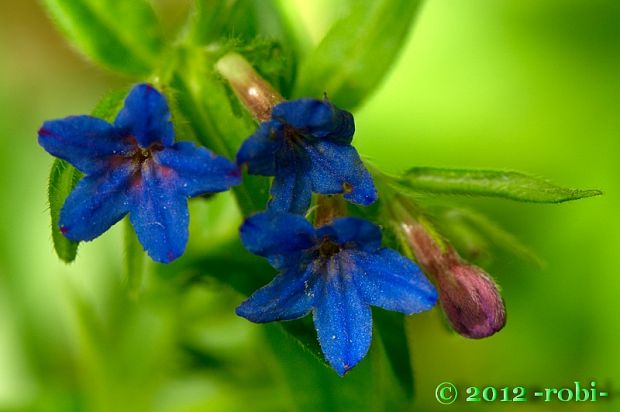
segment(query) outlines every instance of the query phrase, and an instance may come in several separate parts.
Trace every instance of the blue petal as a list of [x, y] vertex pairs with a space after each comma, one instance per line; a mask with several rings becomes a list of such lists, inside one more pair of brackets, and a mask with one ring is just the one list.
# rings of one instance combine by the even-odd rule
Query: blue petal
[[308, 265], [301, 274], [295, 269], [274, 278], [272, 282], [258, 290], [236, 309], [237, 314], [253, 322], [260, 323], [284, 320], [290, 320], [305, 316], [310, 311], [315, 299], [314, 287], [316, 283], [316, 275], [312, 270], [312, 265]]
[[191, 197], [206, 193], [213, 193], [228, 190], [231, 186], [238, 185], [241, 181], [240, 172], [236, 165], [222, 156], [217, 156], [205, 148], [196, 146], [190, 142], [179, 142], [154, 154], [155, 159], [162, 166], [172, 168], [178, 177], [178, 189], [187, 196]]
[[353, 203], [365, 206], [374, 202], [377, 198], [377, 193], [371, 176], [365, 167], [355, 149], [349, 145], [341, 145], [325, 141], [304, 145], [310, 158], [311, 167], [309, 177], [312, 182], [312, 191], [323, 194], [331, 194], [344, 193], [344, 198]]
[[274, 107], [272, 113], [272, 118], [289, 125], [299, 130], [300, 134], [309, 135], [319, 138], [329, 140], [343, 144], [350, 144], [355, 130], [353, 116], [348, 112], [340, 109], [331, 104], [329, 101], [304, 98], [292, 101], [282, 102]]
[[431, 309], [437, 302], [437, 291], [413, 262], [393, 250], [385, 248], [374, 254], [356, 251], [343, 252], [348, 255], [347, 266], [362, 297], [366, 303], [386, 309], [411, 314]]
[[112, 125], [103, 120], [90, 116], [72, 116], [63, 119], [48, 121], [43, 124], [38, 133], [38, 142], [49, 153], [70, 163], [83, 173], [94, 173], [101, 172], [107, 165], [107, 160], [110, 156], [127, 154], [132, 148], [128, 141], [124, 140]]
[[310, 167], [306, 158], [300, 153], [291, 149], [289, 149], [278, 153], [276, 163], [276, 174], [270, 190], [271, 198], [268, 204], [268, 209], [279, 212], [287, 212], [299, 214], [304, 214], [308, 209], [310, 205], [312, 197], [312, 190], [311, 183], [307, 174]]
[[274, 267], [279, 268], [286, 266], [290, 258], [299, 257], [299, 253], [313, 246], [316, 242], [312, 225], [304, 218], [295, 214], [274, 213], [269, 211], [256, 214], [246, 219], [240, 229], [240, 236], [243, 244], [250, 252], [268, 258]]
[[369, 252], [373, 252], [381, 247], [381, 231], [379, 227], [373, 223], [367, 220], [355, 217], [338, 218], [329, 224], [321, 227], [317, 229], [317, 237], [320, 238], [327, 236], [336, 243], [342, 245], [347, 244], [358, 249]]
[[319, 282], [315, 290], [317, 299], [313, 312], [315, 325], [322, 350], [328, 362], [340, 375], [344, 375], [347, 371], [356, 365], [367, 353], [371, 342], [372, 328], [372, 323], [370, 307], [362, 300], [349, 276], [343, 272], [338, 258], [333, 258], [327, 264], [327, 273], [324, 281]]
[[142, 167], [142, 176], [135, 179], [130, 190], [130, 220], [142, 245], [151, 258], [159, 262], [168, 263], [182, 255], [187, 245], [189, 217], [186, 196], [179, 191], [175, 174], [150, 162], [145, 162]]
[[96, 238], [121, 219], [128, 211], [128, 203], [127, 190], [129, 186], [131, 177], [134, 171], [132, 165], [128, 162], [104, 173], [89, 175], [81, 179], [67, 198], [61, 210], [59, 222], [60, 230], [67, 238], [77, 241], [87, 241]]
[[248, 173], [252, 174], [266, 176], [273, 176], [277, 173], [275, 164], [276, 154], [282, 143], [279, 128], [279, 123], [274, 121], [262, 122], [258, 129], [248, 138], [243, 143], [237, 154], [237, 162], [239, 165], [248, 164]]
[[125, 105], [115, 119], [115, 125], [125, 133], [135, 137], [139, 145], [143, 148], [147, 148], [155, 143], [160, 143], [166, 146], [172, 145], [174, 138], [174, 132], [168, 105], [164, 96], [157, 90], [148, 84], [139, 84], [132, 89], [125, 101]]

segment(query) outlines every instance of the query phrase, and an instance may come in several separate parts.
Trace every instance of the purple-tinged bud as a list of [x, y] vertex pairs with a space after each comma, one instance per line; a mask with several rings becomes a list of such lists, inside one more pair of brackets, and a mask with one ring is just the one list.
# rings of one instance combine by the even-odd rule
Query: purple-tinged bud
[[402, 225], [408, 241], [420, 265], [426, 273], [434, 277], [439, 291], [439, 299], [443, 310], [454, 330], [463, 336], [474, 339], [484, 338], [492, 335], [504, 327], [506, 320], [505, 306], [496, 284], [489, 275], [479, 268], [463, 260], [449, 244], [436, 235], [432, 234], [429, 228], [417, 222], [409, 222]]
[[502, 329], [506, 321], [505, 306], [496, 284], [483, 270], [473, 265], [462, 262], [451, 267], [448, 271], [438, 275], [437, 280], [441, 305], [452, 326], [459, 334], [472, 339], [478, 339], [490, 336]]
[[273, 107], [284, 100], [282, 96], [267, 82], [266, 82], [242, 56], [236, 53], [228, 53], [217, 61], [216, 65], [216, 69], [230, 84], [235, 94], [258, 122], [268, 121], [271, 117], [271, 112]]

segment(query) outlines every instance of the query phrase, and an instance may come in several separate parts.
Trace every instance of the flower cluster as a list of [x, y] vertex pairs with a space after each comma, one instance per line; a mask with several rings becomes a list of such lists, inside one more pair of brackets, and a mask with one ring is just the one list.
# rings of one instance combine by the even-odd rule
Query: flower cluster
[[[76, 116], [45, 122], [38, 133], [40, 145], [51, 154], [68, 162], [85, 175], [66, 199], [59, 218], [59, 230], [68, 238], [79, 242], [95, 239], [127, 214], [144, 249], [155, 261], [167, 263], [183, 255], [188, 238], [188, 198], [223, 191], [241, 183], [241, 169], [246, 167], [250, 174], [272, 176], [271, 197], [264, 211], [247, 218], [240, 229], [241, 241], [250, 252], [266, 258], [279, 273], [272, 282], [257, 291], [238, 307], [237, 314], [258, 323], [296, 319], [312, 313], [320, 345], [329, 364], [342, 376], [368, 353], [372, 334], [371, 306], [411, 314], [431, 309], [436, 303], [439, 295], [415, 263], [391, 249], [382, 247], [381, 232], [377, 225], [361, 218], [343, 216], [340, 210], [324, 211], [314, 227], [304, 216], [311, 204], [313, 192], [323, 196], [336, 195], [354, 204], [368, 207], [378, 196], [372, 177], [351, 144], [355, 129], [353, 116], [325, 99], [301, 99], [283, 102], [276, 92], [265, 93], [257, 100], [255, 114], [260, 123], [255, 132], [240, 146], [235, 163], [191, 142], [175, 142], [171, 115], [164, 95], [147, 83], [132, 88], [113, 124], [91, 116]], [[463, 311], [462, 299], [449, 299], [459, 293], [446, 292], [458, 288], [451, 280], [437, 277], [443, 306], [449, 314]], [[482, 325], [482, 329], [465, 323], [456, 327], [474, 336], [498, 325]], [[468, 276], [456, 274], [457, 280]]]

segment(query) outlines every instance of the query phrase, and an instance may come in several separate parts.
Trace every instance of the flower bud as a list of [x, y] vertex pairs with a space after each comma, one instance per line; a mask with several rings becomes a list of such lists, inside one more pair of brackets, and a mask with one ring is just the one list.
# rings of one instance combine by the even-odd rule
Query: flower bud
[[496, 284], [484, 271], [475, 266], [462, 262], [451, 267], [451, 269], [438, 275], [437, 280], [440, 297], [441, 305], [453, 328], [460, 334], [466, 337], [476, 339], [487, 337], [492, 335], [504, 327], [506, 320], [505, 306]]
[[401, 224], [408, 241], [419, 263], [426, 273], [434, 277], [439, 291], [439, 298], [443, 310], [454, 330], [463, 336], [474, 339], [484, 338], [492, 335], [504, 327], [506, 320], [505, 306], [496, 283], [482, 269], [464, 261], [452, 247], [437, 236], [433, 236], [429, 228], [418, 222], [410, 222]]
[[256, 72], [253, 68], [240, 54], [234, 53], [228, 53], [217, 61], [216, 65], [216, 69], [230, 84], [234, 92], [255, 119], [261, 122], [269, 120], [271, 116], [271, 112], [273, 107], [284, 100], [277, 91]]

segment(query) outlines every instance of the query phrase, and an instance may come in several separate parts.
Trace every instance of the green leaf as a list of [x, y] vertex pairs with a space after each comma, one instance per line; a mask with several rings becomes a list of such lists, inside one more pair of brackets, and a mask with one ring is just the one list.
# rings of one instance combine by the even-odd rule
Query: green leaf
[[393, 64], [405, 41], [411, 25], [422, 2], [418, 0], [364, 0], [351, 3], [351, 12], [347, 17], [335, 23], [315, 50], [304, 59], [301, 64], [297, 86], [294, 94], [298, 96], [319, 97], [326, 93], [335, 104], [350, 109], [354, 108], [375, 89]]
[[68, 264], [75, 259], [77, 253], [78, 243], [68, 239], [60, 232], [59, 225], [59, 217], [60, 211], [67, 197], [81, 177], [81, 173], [64, 160], [56, 159], [52, 166], [49, 180], [48, 197], [50, 208], [52, 231], [52, 237], [55, 250], [59, 258]]
[[155, 14], [147, 0], [42, 0], [49, 14], [70, 41], [82, 52], [94, 61], [120, 73], [137, 76], [148, 75], [156, 65], [163, 49], [163, 44]]
[[449, 169], [424, 167], [416, 167], [408, 171], [397, 183], [404, 188], [417, 192], [424, 192], [436, 194], [483, 196], [504, 198], [523, 202], [546, 203], [557, 203], [589, 197], [601, 195], [601, 190], [585, 190], [560, 187], [540, 178], [532, 177], [519, 172], [483, 170]]
[[[74, 242], [63, 236], [59, 229], [59, 219], [60, 211], [66, 199], [77, 183], [82, 176], [80, 172], [67, 162], [57, 158], [53, 163], [49, 179], [48, 194], [52, 227], [52, 237], [55, 250], [59, 258], [65, 262], [70, 263], [75, 259], [79, 242]], [[92, 112], [92, 115], [108, 121], [112, 120], [122, 105], [126, 90], [123, 89], [110, 92], [101, 100]]]

